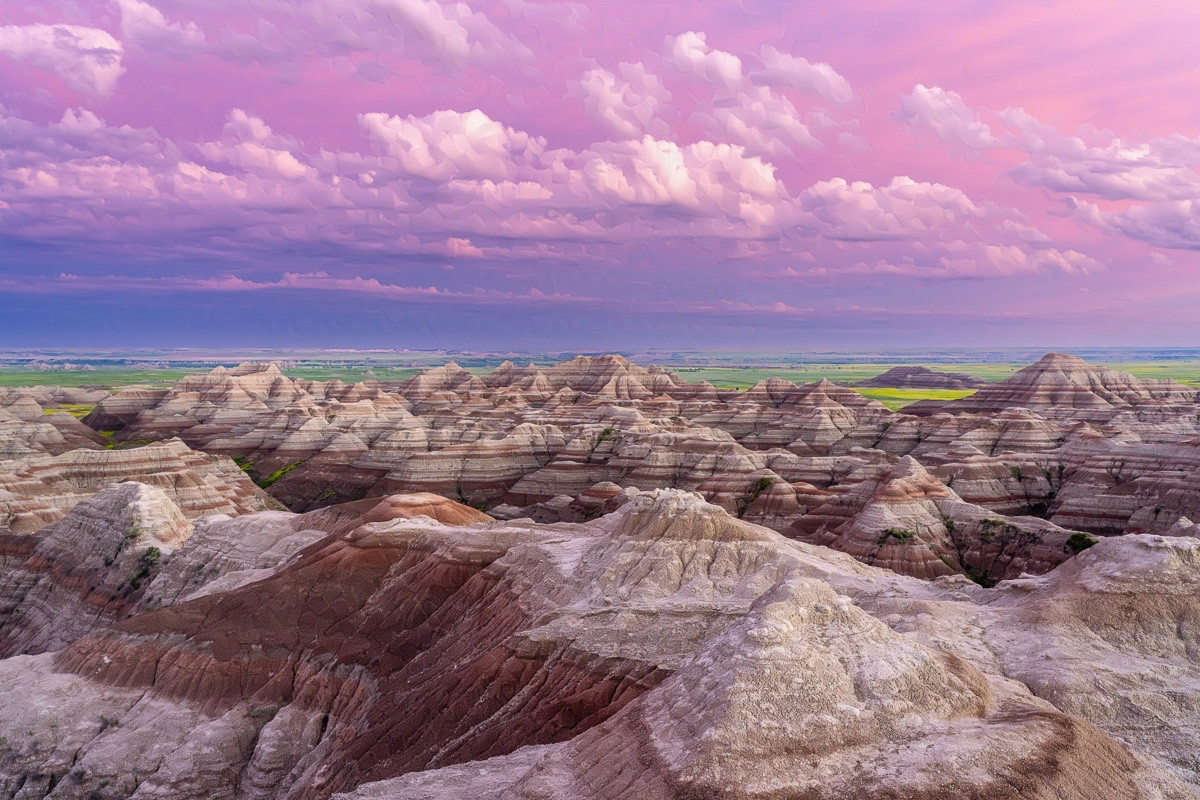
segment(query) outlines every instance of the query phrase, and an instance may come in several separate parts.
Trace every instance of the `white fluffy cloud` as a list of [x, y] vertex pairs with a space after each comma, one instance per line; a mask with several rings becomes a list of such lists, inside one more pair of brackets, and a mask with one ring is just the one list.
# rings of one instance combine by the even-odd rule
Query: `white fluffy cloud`
[[795, 156], [797, 149], [818, 149], [822, 146], [802, 119], [802, 114], [790, 100], [765, 87], [748, 87], [706, 112], [697, 112], [694, 118], [700, 123], [707, 133], [720, 141], [743, 145], [750, 153], [773, 159]]
[[639, 63], [621, 63], [618, 67], [619, 76], [603, 68], [593, 68], [584, 73], [577, 85], [583, 92], [585, 110], [589, 117], [603, 125], [621, 138], [636, 138], [647, 132], [664, 136], [668, 127], [658, 118], [659, 104], [669, 102], [672, 96], [664, 87], [660, 79]]
[[[1096, 130], [1073, 136], [1046, 124], [1019, 107], [997, 112], [972, 108], [955, 92], [919, 85], [904, 99], [901, 115], [914, 129], [930, 131], [944, 141], [976, 151], [1005, 149], [1023, 154], [1026, 159], [1008, 172], [1016, 180], [1063, 193], [1076, 218], [1100, 229], [1158, 246], [1179, 249], [1200, 249], [1200, 153], [1200, 140], [1177, 136], [1132, 143]], [[1102, 211], [1096, 204], [1074, 198], [1081, 193], [1112, 201], [1134, 201], [1121, 212]]]
[[1002, 146], [1003, 142], [980, 117], [977, 111], [969, 107], [957, 93], [937, 87], [927, 87], [918, 83], [911, 93], [903, 98], [899, 116], [913, 128], [930, 130], [943, 141], [973, 150], [983, 150]]
[[[1024, 152], [1028, 160], [1011, 171], [1013, 178], [1066, 193], [1087, 193], [1114, 200], [1184, 200], [1200, 196], [1200, 140], [1176, 137], [1131, 143], [1094, 131], [1091, 144], [1081, 136], [1067, 134], [1037, 119], [1021, 108], [1011, 108], [998, 112], [970, 108], [956, 92], [919, 85], [903, 100], [901, 115], [914, 129], [931, 131], [941, 140], [977, 151], [1008, 149]], [[982, 119], [986, 115], [993, 120], [994, 128]]]
[[983, 211], [960, 190], [938, 183], [918, 182], [904, 176], [898, 176], [885, 186], [875, 186], [867, 182], [850, 182], [837, 178], [816, 183], [799, 194], [800, 225], [831, 239], [859, 241], [923, 238], [939, 230], [953, 229], [965, 220], [983, 217]]
[[401, 117], [375, 112], [359, 115], [359, 122], [370, 138], [386, 150], [409, 174], [436, 181], [464, 178], [506, 179], [512, 176], [514, 158], [522, 158], [527, 151], [536, 152], [544, 148], [545, 141], [502, 125], [477, 109], [468, 112], [438, 111], [424, 117], [407, 116]]
[[61, 24], [56, 25], [35, 24], [21, 26], [13, 25], [0, 27], [0, 52], [17, 61], [60, 76], [69, 87], [78, 92], [96, 97], [105, 97], [111, 93], [124, 70], [122, 63], [123, 45], [109, 33], [101, 29]]
[[815, 93], [833, 103], [844, 104], [853, 99], [854, 95], [850, 82], [825, 62], [813, 63], [802, 57], [784, 53], [770, 45], [766, 45], [759, 51], [765, 68], [751, 72], [750, 77], [755, 84], [770, 86], [784, 86]]
[[1095, 205], [1076, 203], [1083, 218], [1104, 230], [1116, 233], [1160, 247], [1179, 250], [1200, 251], [1200, 200], [1171, 200], [1134, 206], [1120, 212], [1102, 212]]
[[368, 113], [358, 118], [365, 138], [362, 149], [311, 150], [251, 113], [234, 109], [216, 142], [171, 142], [149, 129], [110, 126], [90, 111], [70, 111], [59, 122], [43, 126], [0, 113], [0, 227], [11, 236], [49, 237], [100, 246], [119, 240], [145, 254], [170, 240], [169, 252], [208, 252], [209, 248], [297, 249], [391, 256], [409, 252], [445, 258], [556, 258], [566, 249], [590, 259], [615, 249], [669, 242], [680, 254], [693, 247], [698, 258], [756, 258], [778, 251], [859, 253], [861, 261], [900, 266], [874, 269], [896, 275], [1000, 276], [1050, 270], [1073, 272], [1096, 268], [1087, 256], [1059, 246], [1005, 210], [978, 205], [957, 188], [898, 177], [882, 185], [836, 178], [818, 182], [794, 196], [779, 179], [773, 165], [740, 145], [702, 141], [686, 144], [649, 135], [577, 148], [549, 148], [544, 140], [503, 124], [480, 111], [440, 111], [418, 117]]
[[486, 64], [501, 61], [525, 61], [533, 57], [530, 49], [514, 36], [502, 30], [484, 13], [463, 2], [441, 2], [437, 0], [310, 0], [298, 5], [291, 0], [258, 0], [259, 5], [271, 7], [273, 16], [293, 19], [300, 24], [282, 32], [284, 38], [303, 36], [294, 46], [315, 47], [329, 55], [368, 51], [409, 50], [417, 55], [430, 55], [447, 65], [458, 68], [470, 63]]
[[198, 144], [199, 151], [211, 161], [225, 163], [267, 178], [298, 179], [310, 173], [310, 167], [300, 161], [292, 151], [296, 147], [295, 142], [276, 135], [264, 121], [239, 109], [233, 109], [224, 128], [222, 141]]
[[666, 60], [681, 71], [694, 74], [717, 87], [727, 91], [735, 89], [744, 82], [741, 59], [730, 53], [712, 48], [707, 43], [706, 33], [691, 31], [675, 36], [668, 36], [666, 42]]
[[125, 42], [174, 50], [178, 53], [205, 46], [205, 35], [193, 22], [181, 23], [170, 23], [159, 9], [145, 0], [114, 0], [121, 16], [121, 32]]

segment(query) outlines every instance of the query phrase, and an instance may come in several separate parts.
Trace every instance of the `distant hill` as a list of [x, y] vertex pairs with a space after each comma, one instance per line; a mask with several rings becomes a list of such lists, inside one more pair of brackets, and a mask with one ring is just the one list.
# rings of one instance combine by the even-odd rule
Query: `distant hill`
[[938, 372], [923, 366], [897, 366], [873, 378], [858, 382], [855, 386], [875, 388], [950, 389], [976, 389], [988, 385], [986, 381], [965, 373]]

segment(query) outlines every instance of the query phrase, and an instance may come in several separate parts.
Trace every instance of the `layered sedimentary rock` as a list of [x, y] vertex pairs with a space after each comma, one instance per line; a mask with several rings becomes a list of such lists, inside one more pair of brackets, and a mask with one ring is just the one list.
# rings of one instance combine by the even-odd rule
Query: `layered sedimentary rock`
[[[950, 404], [896, 414], [844, 387], [767, 379], [743, 392], [721, 391], [615, 357], [582, 358], [549, 368], [508, 364], [481, 376], [451, 364], [397, 385], [290, 380], [273, 366], [249, 365], [190, 377], [168, 390], [101, 397], [82, 434], [69, 414], [45, 412], [73, 399], [49, 390], [6, 394], [12, 457], [0, 470], [0, 797], [43, 798], [672, 798], [1198, 798], [1200, 723], [1200, 528], [1200, 409], [1183, 387], [1152, 384], [1052, 356], [1017, 376], [981, 411]], [[281, 510], [250, 478], [304, 513]]]
[[922, 366], [896, 366], [875, 377], [854, 384], [861, 387], [925, 389], [977, 389], [987, 385], [986, 381], [966, 373], [936, 371]]
[[0, 534], [0, 548], [5, 552], [4, 567], [0, 575], [0, 657], [57, 650], [85, 634], [108, 626], [136, 608], [161, 561], [192, 535], [192, 524], [162, 489], [128, 481], [102, 490], [74, 506], [65, 516], [32, 535]]
[[1072, 355], [1051, 353], [1005, 380], [983, 387], [973, 395], [953, 401], [922, 401], [906, 408], [907, 413], [930, 413], [941, 410], [963, 413], [995, 413], [1011, 408], [1053, 409], [1061, 416], [1077, 419], [1109, 419], [1119, 410], [1133, 408], [1151, 408], [1197, 402], [1197, 390], [1172, 381], [1141, 380], [1129, 374], [1094, 365]]
[[787, 532], [800, 539], [846, 552], [865, 562], [924, 578], [964, 573], [987, 585], [1026, 573], [1045, 573], [1077, 552], [1069, 544], [1074, 533], [1047, 521], [1026, 516], [1006, 517], [964, 501], [956, 492], [921, 466], [915, 459], [906, 456], [894, 464], [862, 467], [836, 488], [833, 497], [796, 521]]
[[[1196, 798], [1194, 678], [1195, 630], [1177, 623], [1197, 613], [1200, 541], [1139, 536], [1105, 541], [1043, 578], [1005, 582], [991, 591], [950, 577], [931, 583], [895, 574], [747, 523], [687, 492], [657, 490], [631, 495], [613, 513], [583, 525], [485, 521], [473, 511], [429, 496], [294, 515], [274, 511], [206, 524], [326, 529], [246, 582], [220, 580], [76, 639], [59, 652], [0, 659], [0, 789], [29, 798], [72, 796], [323, 798], [541, 797], [552, 798], [829, 797]], [[1083, 692], [1088, 676], [1044, 659], [1048, 647], [1068, 660], [1090, 658], [1089, 671], [1107, 681], [1104, 701]], [[179, 582], [170, 565], [203, 563], [189, 554], [204, 534], [202, 520], [149, 585]], [[1178, 721], [1156, 728], [1161, 687], [1167, 687]], [[927, 482], [906, 463], [898, 482]], [[118, 487], [135, 505], [145, 490]], [[147, 525], [180, 526], [182, 517]]]
[[97, 449], [104, 446], [104, 438], [65, 411], [60, 411], [53, 392], [25, 392], [9, 389], [7, 394], [0, 394], [0, 460], [39, 454], [60, 454], [76, 448]]
[[418, 517], [459, 525], [490, 521], [489, 516], [434, 495], [402, 495], [334, 506], [302, 516], [278, 511], [232, 517], [217, 513], [192, 522], [161, 488], [127, 481], [104, 489], [77, 504], [61, 519], [32, 534], [0, 534], [3, 568], [0, 572], [0, 657], [61, 649], [87, 633], [104, 629], [131, 613], [151, 610], [186, 598], [235, 588], [265, 577], [305, 547], [333, 533], [345, 533], [366, 524]]
[[[1200, 506], [1189, 486], [1194, 472], [1191, 441], [1200, 441], [1200, 407], [1187, 387], [1137, 379], [1053, 353], [1010, 378], [959, 402], [915, 404], [896, 414], [852, 390], [823, 381], [803, 386], [770, 377], [739, 393], [687, 382], [668, 371], [634, 365], [619, 356], [583, 357], [549, 367], [506, 363], [487, 374], [475, 374], [451, 363], [398, 384], [319, 382], [287, 379], [274, 365], [244, 365], [187, 378], [169, 390], [124, 392], [102, 401], [86, 420], [122, 445], [180, 436], [191, 448], [231, 456], [276, 498], [297, 512], [398, 492], [430, 492], [513, 517], [576, 521], [617, 507], [581, 499], [592, 486], [610, 482], [620, 489], [686, 488], [750, 521], [787, 532], [822, 504], [859, 468], [911, 456], [987, 517], [1037, 517], [1065, 529], [1098, 535], [1168, 531], [1179, 517], [1200, 518]], [[893, 566], [930, 576], [946, 569], [974, 569], [939, 545], [915, 561], [900, 558]], [[1012, 567], [978, 574], [988, 580], [1023, 568], [1043, 572], [1059, 560], [1044, 555], [1015, 557]], [[974, 517], [959, 529], [959, 551], [983, 554]], [[1059, 533], [1036, 522], [1002, 520], [1010, 539], [1028, 539], [1012, 529]], [[852, 540], [826, 537], [833, 547]], [[853, 551], [869, 558], [862, 542]]]
[[168, 440], [154, 445], [124, 450], [72, 450], [57, 456], [38, 456], [0, 462], [0, 533], [29, 533], [59, 519], [78, 503], [106, 487], [132, 480], [161, 488], [188, 518], [194, 518], [213, 513], [241, 514], [279, 506], [263, 492], [229, 459], [193, 451], [179, 440]]

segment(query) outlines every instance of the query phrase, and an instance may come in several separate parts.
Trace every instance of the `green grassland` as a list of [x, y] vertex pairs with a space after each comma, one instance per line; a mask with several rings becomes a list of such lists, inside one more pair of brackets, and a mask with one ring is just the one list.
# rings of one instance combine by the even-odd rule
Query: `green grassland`
[[[826, 379], [842, 384], [852, 384], [878, 375], [897, 365], [895, 361], [884, 363], [786, 363], [740, 367], [729, 363], [726, 355], [716, 367], [692, 363], [684, 366], [665, 364], [690, 382], [707, 381], [722, 389], [746, 389], [762, 379], [775, 376], [797, 383], [806, 383]], [[104, 366], [91, 370], [62, 370], [46, 371], [13, 366], [0, 366], [0, 388], [51, 385], [70, 387], [98, 386], [111, 390], [132, 386], [167, 388], [187, 375], [205, 372], [207, 367], [183, 368], [173, 366], [169, 368]], [[410, 364], [383, 363], [379, 362], [337, 364], [335, 360], [285, 367], [282, 371], [290, 377], [324, 381], [334, 379], [350, 383], [368, 380], [399, 383], [417, 373], [420, 369]], [[1106, 366], [1148, 379], [1171, 379], [1200, 388], [1200, 360], [1148, 360], [1129, 362], [1103, 362]], [[860, 388], [856, 390], [895, 409], [923, 399], [956, 399], [971, 394], [964, 390], [878, 389]], [[930, 368], [938, 371], [967, 373], [992, 382], [1003, 380], [1027, 364], [1023, 363], [972, 362], [931, 364]], [[81, 418], [91, 410], [86, 406], [64, 406], [60, 409]], [[467, 369], [476, 374], [485, 374], [492, 368], [472, 363]], [[436, 366], [436, 357], [429, 355], [430, 366]]]
[[[99, 386], [110, 390], [134, 386], [165, 388], [172, 386], [185, 376], [207, 372], [208, 368], [182, 369], [174, 368], [160, 369], [142, 368], [134, 369], [106, 368], [84, 371], [61, 370], [47, 371], [0, 366], [0, 387], [62, 386], [68, 387]], [[348, 383], [370, 380], [385, 381], [402, 381], [419, 372], [417, 368], [357, 367], [296, 367], [282, 370], [289, 377], [323, 381], [338, 379]], [[487, 368], [473, 372], [488, 372]]]
[[134, 369], [58, 370], [47, 371], [9, 367], [0, 367], [0, 387], [58, 386], [67, 387], [97, 386], [112, 389], [135, 385], [169, 387], [187, 375], [204, 370], [138, 368]]
[[[774, 368], [754, 367], [741, 368], [731, 367], [688, 367], [671, 369], [690, 382], [707, 381], [722, 389], [746, 389], [760, 380], [774, 376], [797, 383], [813, 382], [824, 379], [843, 384], [850, 384], [872, 378], [896, 366], [896, 364], [815, 364]], [[1026, 365], [1022, 364], [983, 364], [974, 363], [961, 365], [937, 365], [929, 368], [942, 372], [958, 372], [967, 373], [988, 381], [998, 381], [1008, 377]]]
[[855, 391], [864, 396], [878, 401], [893, 411], [920, 400], [956, 400], [973, 394], [974, 390], [903, 389], [886, 388], [855, 388]]
[[1109, 368], [1130, 373], [1139, 378], [1146, 379], [1160, 379], [1173, 380], [1191, 386], [1200, 387], [1200, 361], [1163, 361], [1157, 362], [1151, 361], [1147, 362], [1105, 363]]
[[63, 403], [56, 407], [44, 409], [44, 413], [48, 415], [54, 413], [65, 412], [70, 414], [77, 419], [81, 419], [86, 416], [94, 409], [94, 405], [86, 404], [71, 404]]

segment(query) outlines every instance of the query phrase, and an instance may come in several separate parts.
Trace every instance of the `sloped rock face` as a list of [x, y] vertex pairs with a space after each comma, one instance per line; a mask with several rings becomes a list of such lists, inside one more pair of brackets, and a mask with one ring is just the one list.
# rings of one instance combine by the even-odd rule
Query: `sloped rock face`
[[1009, 408], [1054, 409], [1062, 416], [1077, 419], [1108, 419], [1121, 409], [1196, 403], [1197, 390], [1169, 381], [1143, 381], [1128, 374], [1089, 364], [1084, 360], [1065, 354], [1051, 353], [1007, 379], [984, 387], [971, 396], [953, 401], [923, 401], [906, 408], [907, 413], [932, 413], [941, 409], [959, 413], [996, 413]]
[[30, 533], [60, 518], [76, 504], [104, 488], [124, 481], [133, 480], [163, 489], [187, 517], [192, 518], [215, 513], [240, 514], [277, 506], [232, 461], [192, 451], [180, 441], [174, 440], [126, 450], [72, 450], [57, 456], [37, 456], [0, 463], [0, 533]]
[[987, 385], [986, 381], [966, 373], [936, 371], [923, 366], [897, 366], [875, 377], [858, 382], [856, 386], [879, 388], [942, 389], [978, 389]]
[[[1147, 557], [1102, 545], [1051, 575], [997, 590], [905, 578], [749, 524], [685, 491], [657, 490], [631, 496], [609, 515], [583, 525], [488, 522], [477, 512], [437, 497], [398, 497], [298, 515], [278, 512], [199, 520], [148, 586], [163, 604], [82, 635], [57, 653], [0, 659], [0, 789], [29, 798], [100, 795], [176, 798], [464, 797], [614, 798], [619, 797], [1065, 797], [1194, 798], [1184, 724], [1175, 737], [1144, 737], [1151, 706], [1125, 708], [1119, 721], [1081, 705], [1083, 717], [1065, 714], [1038, 683], [1033, 694], [1012, 676], [1037, 667], [1037, 648], [990, 649], [1023, 627], [1066, 649], [1095, 636], [1143, 656], [1161, 677], [1196, 657], [1189, 638], [1165, 622], [1196, 611], [1194, 539], [1168, 539], [1170, 554]], [[127, 483], [84, 505], [120, 524], [135, 506], [166, 507], [163, 494]], [[190, 524], [180, 515], [143, 513], [149, 536]], [[197, 591], [189, 576], [218, 553], [229, 559]], [[910, 490], [930, 480], [905, 463], [894, 481]], [[1165, 579], [1148, 607], [1137, 600], [1165, 564]], [[1115, 621], [1132, 614], [1140, 621], [1130, 630]], [[1105, 577], [1089, 579], [1088, 561]]]
[[306, 515], [271, 513], [230, 517], [220, 513], [192, 522], [161, 488], [127, 481], [101, 490], [78, 504], [61, 519], [32, 534], [0, 534], [4, 568], [0, 573], [0, 657], [58, 650], [86, 634], [107, 628], [123, 617], [200, 595], [229, 590], [265, 577], [305, 547], [333, 533], [344, 533], [368, 523], [423, 517], [454, 525], [491, 521], [489, 516], [434, 495], [403, 495], [331, 507]]
[[800, 539], [847, 552], [866, 563], [925, 578], [963, 573], [986, 585], [1027, 573], [1045, 573], [1077, 552], [1070, 544], [1072, 532], [1043, 520], [1026, 517], [1007, 517], [965, 501], [954, 491], [923, 468], [915, 459], [907, 456], [893, 465], [864, 467], [841, 483], [833, 497], [796, 521], [786, 533]]
[[17, 537], [0, 534], [0, 545], [6, 549], [5, 568], [0, 575], [0, 657], [60, 649], [86, 633], [106, 627], [136, 608], [162, 559], [188, 539], [193, 525], [161, 489], [128, 481], [103, 490], [76, 505], [66, 516], [31, 536]]
[[40, 454], [56, 455], [77, 448], [98, 449], [104, 446], [104, 439], [70, 414], [58, 410], [59, 401], [66, 402], [79, 397], [59, 390], [28, 391], [0, 389], [0, 460]]
[[[619, 506], [582, 497], [596, 484], [613, 483], [621, 491], [669, 487], [695, 491], [741, 518], [805, 537], [823, 527], [820, 542], [925, 578], [959, 570], [985, 582], [1049, 569], [1075, 552], [1063, 544], [1072, 531], [1098, 535], [1169, 531], [1180, 517], [1200, 518], [1200, 495], [1191, 488], [1200, 465], [1192, 452], [1200, 438], [1200, 407], [1187, 387], [1144, 381], [1053, 353], [1004, 382], [988, 385], [963, 402], [914, 404], [897, 414], [845, 387], [823, 381], [803, 386], [770, 377], [742, 392], [722, 391], [617, 356], [583, 357], [549, 367], [505, 363], [489, 374], [475, 374], [452, 363], [391, 385], [290, 380], [274, 366], [247, 364], [187, 378], [168, 391], [122, 393], [101, 401], [87, 420], [123, 443], [179, 437], [192, 449], [235, 457], [245, 470], [288, 508], [299, 511], [399, 493], [430, 492], [510, 518], [529, 517], [542, 522], [584, 521]], [[817, 510], [864, 480], [857, 472], [870, 465], [875, 471], [908, 456], [952, 490], [917, 539], [872, 544], [890, 527], [839, 530]], [[42, 423], [49, 451], [69, 445], [65, 433]], [[852, 504], [846, 514], [883, 512], [888, 505]], [[942, 515], [950, 515], [954, 528], [939, 529]], [[32, 527], [54, 518], [35, 515]]]
[[[190, 378], [166, 391], [101, 399], [89, 420], [120, 441], [154, 440], [153, 445], [106, 451], [70, 415], [44, 412], [68, 397], [49, 391], [5, 395], [14, 457], [0, 468], [0, 797], [43, 798], [699, 798], [1196, 798], [1200, 783], [1199, 542], [1200, 410], [1180, 388], [1139, 382], [1052, 355], [1001, 393], [1002, 411], [895, 414], [841, 386], [765, 380], [745, 392], [724, 392], [615, 357], [583, 358], [548, 368], [507, 364], [484, 376], [450, 365], [395, 386], [290, 380], [272, 366], [248, 365]], [[281, 510], [228, 455], [300, 512]]]

